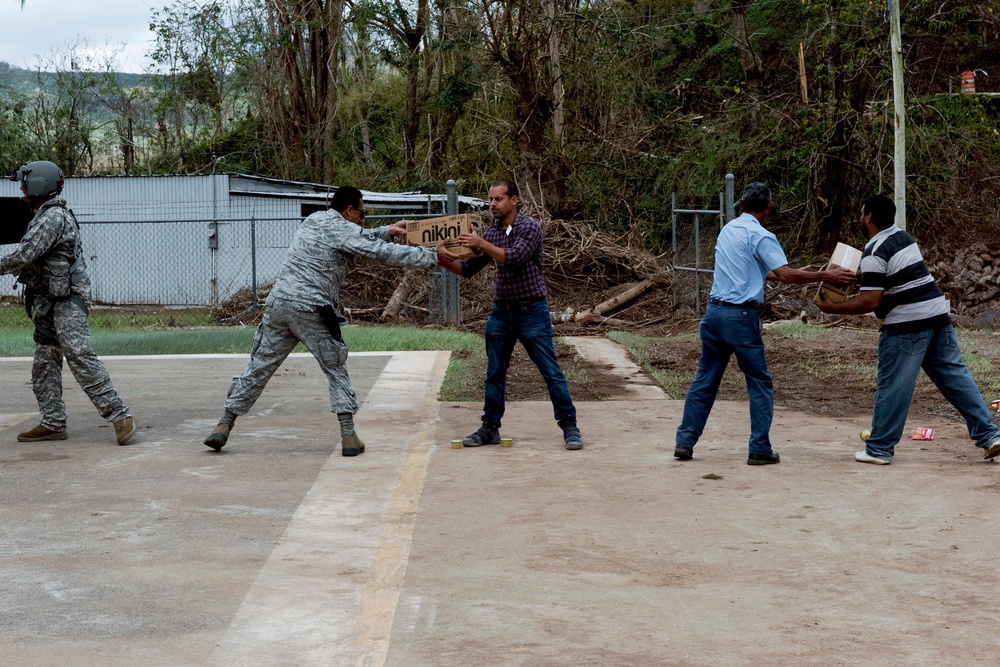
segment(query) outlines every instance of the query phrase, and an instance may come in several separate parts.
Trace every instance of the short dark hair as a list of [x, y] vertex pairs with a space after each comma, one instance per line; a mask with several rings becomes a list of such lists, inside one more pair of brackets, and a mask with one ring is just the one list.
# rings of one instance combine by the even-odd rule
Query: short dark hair
[[498, 179], [491, 184], [490, 189], [501, 186], [505, 187], [506, 193], [509, 197], [519, 196], [519, 191], [517, 185], [512, 180], [504, 179]]
[[752, 182], [746, 186], [742, 198], [742, 207], [745, 212], [754, 213], [762, 212], [771, 201], [771, 191], [768, 186], [760, 182]]
[[863, 204], [863, 212], [871, 215], [871, 221], [878, 229], [883, 230], [887, 229], [895, 224], [896, 207], [893, 201], [888, 197], [881, 194], [870, 196]]
[[335, 192], [332, 198], [331, 204], [331, 208], [339, 213], [341, 213], [349, 207], [353, 206], [359, 209], [362, 198], [362, 192], [357, 188], [350, 186], [340, 186]]

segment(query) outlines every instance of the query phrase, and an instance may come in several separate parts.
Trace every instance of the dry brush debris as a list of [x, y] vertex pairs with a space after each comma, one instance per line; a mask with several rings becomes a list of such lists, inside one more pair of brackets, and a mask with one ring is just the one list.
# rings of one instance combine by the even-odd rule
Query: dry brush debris
[[[669, 263], [643, 249], [630, 235], [616, 236], [596, 231], [588, 223], [546, 219], [541, 221], [545, 235], [544, 268], [554, 320], [562, 328], [593, 326], [649, 326], [684, 315], [672, 303], [672, 275]], [[358, 321], [407, 323], [420, 326], [428, 324], [429, 272], [395, 268], [360, 259], [349, 272], [342, 295], [345, 314]], [[958, 323], [1000, 329], [1000, 261], [984, 242], [951, 252], [933, 248], [927, 253], [930, 270], [950, 299]], [[830, 322], [814, 306], [815, 285], [795, 286], [769, 284], [761, 314], [765, 320], [803, 320]], [[473, 278], [460, 281], [460, 306], [464, 325], [474, 330], [481, 328], [491, 305], [495, 269], [489, 267]], [[247, 324], [259, 321], [260, 313], [254, 318], [250, 288], [244, 288], [214, 311], [220, 323]], [[852, 326], [875, 327], [877, 322], [851, 317]], [[270, 285], [258, 287], [258, 299], [262, 310]], [[399, 289], [406, 275], [406, 289]]]
[[[618, 237], [596, 231], [587, 223], [558, 220], [542, 220], [545, 237], [543, 259], [550, 304], [555, 312], [569, 308], [573, 314], [604, 305], [579, 322], [620, 326], [665, 318], [670, 308], [670, 267], [641, 247], [629, 235]], [[390, 267], [359, 258], [349, 272], [342, 291], [342, 303], [346, 315], [360, 321], [392, 321], [423, 325], [428, 323], [429, 272]], [[495, 268], [488, 267], [471, 279], [462, 279], [460, 285], [460, 307], [464, 324], [475, 329], [485, 320], [491, 304]], [[248, 324], [256, 321], [251, 304], [251, 289], [243, 288], [215, 310], [216, 319], [225, 324]], [[270, 285], [257, 288], [261, 311]], [[408, 284], [406, 289], [399, 289], [405, 275]], [[626, 310], [629, 316], [626, 320], [619, 315]], [[623, 291], [629, 292], [628, 298], [620, 298]]]

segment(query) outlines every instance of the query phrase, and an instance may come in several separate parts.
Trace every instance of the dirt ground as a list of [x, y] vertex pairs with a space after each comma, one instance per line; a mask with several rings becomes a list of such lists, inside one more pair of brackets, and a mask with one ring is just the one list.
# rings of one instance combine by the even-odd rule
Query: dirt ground
[[[781, 408], [830, 417], [870, 415], [874, 401], [877, 361], [878, 330], [871, 323], [869, 328], [837, 326], [811, 336], [789, 337], [769, 328], [764, 333], [768, 364], [775, 382], [775, 404]], [[651, 366], [668, 373], [693, 377], [697, 369], [700, 352], [696, 320], [687, 320], [638, 332], [654, 339], [648, 350]], [[560, 363], [567, 376], [575, 401], [615, 400], [622, 398], [621, 379], [600, 366], [583, 359], [570, 347], [560, 343], [556, 346]], [[509, 400], [547, 400], [546, 389], [536, 369], [519, 345], [515, 350], [508, 378]], [[921, 372], [909, 415], [916, 419], [962, 422], [961, 416], [943, 397], [925, 375]], [[963, 354], [1000, 370], [1000, 333], [959, 329]], [[732, 359], [718, 396], [719, 400], [747, 401], [743, 376]], [[973, 368], [985, 396], [995, 399], [983, 383], [984, 374]], [[556, 335], [581, 335], [581, 327], [567, 328], [562, 333], [557, 326]], [[670, 398], [683, 399], [683, 392]]]

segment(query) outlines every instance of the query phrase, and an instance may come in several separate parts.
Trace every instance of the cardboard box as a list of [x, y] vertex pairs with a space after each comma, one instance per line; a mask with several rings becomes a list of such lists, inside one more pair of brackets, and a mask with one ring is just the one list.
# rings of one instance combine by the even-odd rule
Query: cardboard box
[[457, 240], [460, 234], [472, 231], [472, 218], [469, 213], [456, 215], [413, 220], [408, 223], [406, 236], [408, 245], [429, 246], [434, 246], [442, 240], [449, 238], [453, 240], [446, 245], [447, 249], [462, 258], [477, 256], [479, 252], [461, 245]]
[[[862, 252], [852, 247], [842, 243], [838, 243], [825, 270], [836, 267], [840, 267], [856, 272], [859, 268]], [[829, 285], [825, 283], [820, 283], [819, 292], [822, 292], [827, 300], [836, 303], [845, 301], [852, 297], [857, 291], [857, 285]]]

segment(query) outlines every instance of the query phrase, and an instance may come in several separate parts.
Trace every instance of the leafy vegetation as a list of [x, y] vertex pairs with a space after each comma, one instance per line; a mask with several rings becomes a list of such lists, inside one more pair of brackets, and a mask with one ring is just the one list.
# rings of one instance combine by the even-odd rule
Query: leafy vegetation
[[[739, 184], [756, 179], [772, 184], [779, 209], [769, 222], [792, 255], [825, 255], [836, 240], [859, 241], [853, 220], [865, 195], [891, 189], [893, 136], [889, 42], [884, 3], [871, 0], [599, 0], [419, 0], [402, 4], [384, 0], [266, 3], [261, 0], [176, 0], [151, 16], [157, 41], [150, 53], [152, 68], [141, 81], [115, 73], [111, 62], [94, 63], [68, 53], [33, 75], [34, 87], [14, 68], [0, 65], [0, 168], [9, 172], [23, 159], [53, 158], [70, 174], [232, 171], [377, 189], [436, 189], [454, 177], [462, 191], [481, 194], [495, 177], [516, 176], [525, 201], [556, 216], [590, 220], [607, 231], [632, 233], [657, 252], [669, 245], [669, 194], [676, 192], [685, 205], [714, 206], [723, 174], [733, 171]], [[958, 94], [962, 70], [996, 70], [1000, 1], [914, 0], [903, 7], [908, 119], [909, 225], [918, 235], [943, 241], [950, 229], [995, 236], [1000, 179], [997, 98]], [[997, 85], [980, 73], [975, 84], [987, 92]]]

